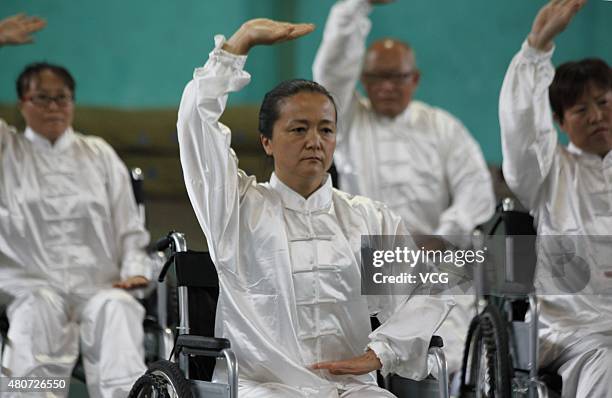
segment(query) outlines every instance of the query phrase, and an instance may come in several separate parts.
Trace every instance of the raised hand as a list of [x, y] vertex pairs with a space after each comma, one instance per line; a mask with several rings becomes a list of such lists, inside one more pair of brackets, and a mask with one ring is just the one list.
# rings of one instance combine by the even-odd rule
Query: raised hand
[[587, 0], [551, 0], [548, 4], [541, 9], [534, 20], [531, 31], [528, 37], [529, 44], [533, 47], [544, 51], [549, 50], [552, 46], [552, 42], [556, 36], [566, 28], [577, 13], [584, 5]]
[[31, 34], [42, 29], [46, 26], [46, 22], [44, 19], [37, 17], [31, 17], [24, 14], [18, 14], [6, 18], [0, 21], [0, 46], [5, 45], [16, 45], [30, 43], [33, 41]]
[[315, 28], [313, 24], [296, 24], [271, 20], [269, 19], [259, 18], [245, 22], [232, 36], [225, 44], [223, 49], [234, 54], [245, 55], [253, 47], [257, 45], [268, 45], [290, 40], [297, 38], [312, 32]]
[[365, 374], [376, 370], [381, 369], [382, 365], [375, 353], [371, 350], [368, 350], [360, 356], [352, 358], [347, 360], [337, 361], [322, 362], [311, 365], [310, 369], [317, 370], [324, 369], [335, 375], [343, 375], [347, 374], [358, 375]]

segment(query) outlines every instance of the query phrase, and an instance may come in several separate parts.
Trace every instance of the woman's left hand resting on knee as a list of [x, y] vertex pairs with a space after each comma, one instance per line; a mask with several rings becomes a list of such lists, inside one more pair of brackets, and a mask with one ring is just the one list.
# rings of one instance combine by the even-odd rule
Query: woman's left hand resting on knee
[[347, 360], [321, 362], [311, 365], [310, 368], [314, 370], [319, 370], [324, 369], [335, 375], [342, 375], [346, 374], [359, 375], [369, 373], [376, 370], [381, 369], [382, 365], [375, 353], [369, 348], [364, 354]]
[[149, 280], [143, 276], [133, 276], [120, 281], [113, 283], [113, 287], [117, 288], [126, 289], [134, 289], [148, 286]]

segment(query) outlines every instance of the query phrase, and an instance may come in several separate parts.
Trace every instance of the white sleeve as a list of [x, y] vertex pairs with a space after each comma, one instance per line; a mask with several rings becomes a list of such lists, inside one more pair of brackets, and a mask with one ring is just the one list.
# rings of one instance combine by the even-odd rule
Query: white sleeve
[[[454, 305], [454, 301], [451, 296], [436, 296], [428, 295], [415, 285], [411, 291], [404, 294], [368, 296], [368, 302], [371, 313], [375, 313], [381, 325], [369, 335], [370, 341], [367, 347], [373, 350], [381, 362], [383, 375], [394, 373], [413, 380], [420, 380], [425, 378], [429, 375], [431, 370], [428, 363], [428, 355], [429, 345], [432, 337], [444, 321]], [[392, 235], [399, 236], [408, 234], [400, 218], [386, 209], [382, 209], [382, 235]], [[407, 244], [402, 238], [402, 244]]]
[[230, 148], [231, 138], [231, 131], [218, 120], [224, 111], [229, 93], [239, 90], [250, 82], [250, 75], [242, 69], [246, 61], [246, 56], [237, 56], [221, 49], [226, 38], [216, 35], [214, 49], [204, 67], [195, 70], [192, 81], [188, 83], [184, 91], [180, 105], [177, 126], [181, 163], [188, 194], [198, 220], [206, 236], [212, 257], [218, 267], [233, 269], [237, 265], [222, 257], [222, 253], [233, 253], [233, 249], [227, 251], [222, 248], [234, 248], [239, 246], [238, 241], [239, 199], [252, 179], [248, 177], [238, 168], [236, 156]]
[[554, 127], [548, 94], [548, 89], [554, 77], [554, 70], [551, 59], [554, 48], [546, 53], [530, 47], [525, 40], [521, 49], [514, 57], [506, 73], [500, 94], [499, 107], [499, 115], [502, 139], [503, 169], [505, 179], [509, 187], [526, 207], [533, 209], [540, 187], [550, 171], [556, 151], [557, 143], [557, 133]]
[[447, 317], [454, 304], [454, 300], [449, 296], [445, 297], [422, 294], [417, 294], [406, 299], [399, 296], [390, 297], [388, 308], [394, 310], [386, 320], [384, 315], [378, 317], [384, 323], [370, 334], [370, 342], [368, 347], [374, 351], [382, 364], [381, 373], [385, 375], [392, 373], [414, 380], [421, 380], [427, 377], [432, 370], [428, 365], [428, 352], [431, 339]]
[[451, 197], [451, 205], [440, 214], [439, 224], [434, 234], [444, 236], [455, 235], [459, 241], [453, 242], [461, 247], [471, 244], [470, 236], [475, 227], [488, 221], [494, 212], [495, 202], [491, 177], [482, 153], [478, 144], [463, 125], [457, 120], [450, 116], [443, 127], [449, 133], [444, 135], [449, 139], [443, 144], [446, 149], [446, 162], [445, 166]]
[[8, 222], [4, 222], [3, 217], [8, 217], [8, 199], [7, 194], [8, 190], [4, 175], [2, 175], [4, 166], [3, 162], [6, 162], [5, 153], [8, 149], [8, 142], [10, 135], [13, 131], [13, 127], [7, 125], [5, 121], [0, 118], [0, 220], [3, 220], [0, 224], [0, 248], [5, 247], [10, 247], [7, 242], [4, 246], [3, 243], [4, 237], [8, 236], [8, 226]]
[[[368, 15], [372, 8], [367, 0], [341, 0], [332, 7], [326, 24], [321, 44], [317, 52], [313, 66], [313, 79], [331, 92], [337, 102], [339, 118], [339, 124], [344, 133], [348, 132], [358, 104], [356, 86], [360, 76], [363, 59], [366, 49], [365, 42], [371, 28], [371, 24]], [[338, 145], [342, 145], [342, 136], [338, 136]]]
[[126, 166], [109, 144], [100, 138], [101, 146], [104, 150], [109, 177], [109, 197], [111, 204], [112, 220], [116, 244], [119, 249], [121, 265], [120, 278], [122, 280], [135, 276], [143, 276], [151, 280], [153, 269], [151, 261], [147, 255], [145, 249], [149, 242], [150, 237], [144, 226], [144, 221], [140, 215], [134, 195], [128, 168]]
[[4, 120], [0, 118], [0, 151], [4, 150], [6, 145], [7, 145], [8, 138], [10, 134], [15, 132], [15, 128], [7, 124]]

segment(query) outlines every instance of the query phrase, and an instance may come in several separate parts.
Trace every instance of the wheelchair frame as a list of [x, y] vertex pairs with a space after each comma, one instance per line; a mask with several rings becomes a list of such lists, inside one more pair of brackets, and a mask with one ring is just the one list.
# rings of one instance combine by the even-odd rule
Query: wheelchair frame
[[[177, 263], [180, 259], [185, 258], [184, 268], [195, 268], [186, 261], [190, 256], [206, 261], [207, 253], [188, 251], [184, 234], [177, 232], [171, 232], [166, 237], [159, 240], [155, 246], [156, 251], [164, 251], [170, 249], [171, 253], [160, 273], [158, 282], [163, 282], [170, 267], [174, 264], [177, 277], [179, 322], [175, 344], [169, 359], [178, 359], [178, 363], [167, 360], [161, 360], [150, 364], [146, 374], [142, 376], [135, 384], [129, 396], [136, 398], [147, 396], [149, 392], [160, 391], [163, 398], [165, 393], [173, 397], [183, 398], [194, 396], [204, 396], [208, 398], [236, 398], [238, 394], [238, 364], [234, 353], [231, 349], [230, 341], [226, 339], [191, 334], [192, 329], [189, 318], [189, 298], [188, 289], [189, 285], [182, 274], [196, 277], [194, 272], [181, 270]], [[226, 384], [192, 378], [190, 374], [190, 358], [200, 356], [217, 358], [224, 357], [227, 364], [228, 381]], [[207, 265], [213, 267], [212, 262], [208, 264], [197, 264], [197, 266]], [[194, 283], [193, 279], [189, 282]]]
[[[483, 286], [485, 279], [484, 270], [481, 265], [476, 271], [476, 295], [478, 306], [484, 308], [471, 322], [466, 340], [462, 370], [460, 398], [482, 397], [496, 397], [505, 398], [514, 397], [543, 398], [554, 397], [548, 387], [539, 377], [538, 302], [532, 283], [528, 292], [494, 295], [485, 295]], [[517, 211], [514, 200], [506, 198], [501, 202], [498, 218], [488, 235], [492, 235], [503, 220], [507, 223], [509, 218], [522, 218], [525, 224], [520, 227], [506, 225], [505, 253], [506, 281], [514, 282], [516, 275], [515, 263], [516, 247], [513, 235], [536, 235], [533, 225], [533, 218], [526, 213]], [[527, 303], [526, 311], [530, 313], [530, 322], [524, 321], [524, 314], [518, 317], [513, 305], [522, 301]], [[483, 236], [479, 233], [474, 236], [475, 246], [481, 248], [485, 247]], [[533, 270], [535, 273], [535, 248], [531, 248], [533, 257]], [[480, 391], [484, 387], [490, 387], [492, 391]], [[483, 369], [483, 358], [485, 363], [486, 369]], [[489, 386], [482, 386], [485, 381]]]

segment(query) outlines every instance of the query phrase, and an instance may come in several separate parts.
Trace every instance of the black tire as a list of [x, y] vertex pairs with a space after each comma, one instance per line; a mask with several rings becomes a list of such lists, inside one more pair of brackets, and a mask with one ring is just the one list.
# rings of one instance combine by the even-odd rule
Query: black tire
[[474, 358], [479, 358], [481, 345], [480, 344], [481, 337], [480, 330], [480, 319], [477, 314], [472, 320], [469, 326], [463, 355], [462, 364], [460, 391], [460, 396], [463, 398], [468, 398], [475, 397], [475, 393], [476, 389], [478, 372], [477, 367], [478, 361]]
[[165, 379], [163, 377], [147, 373], [139, 378], [135, 383], [128, 395], [128, 398], [170, 398], [168, 392]]
[[461, 383], [461, 397], [465, 398], [472, 397], [495, 398], [511, 398], [512, 394], [511, 386], [513, 374], [512, 362], [509, 350], [508, 331], [506, 323], [496, 306], [489, 304], [480, 315], [473, 319], [468, 332], [464, 354]]
[[166, 360], [160, 360], [150, 364], [147, 373], [154, 376], [162, 378], [166, 384], [167, 390], [169, 394], [170, 398], [193, 398], [190, 386], [178, 365], [173, 362]]

